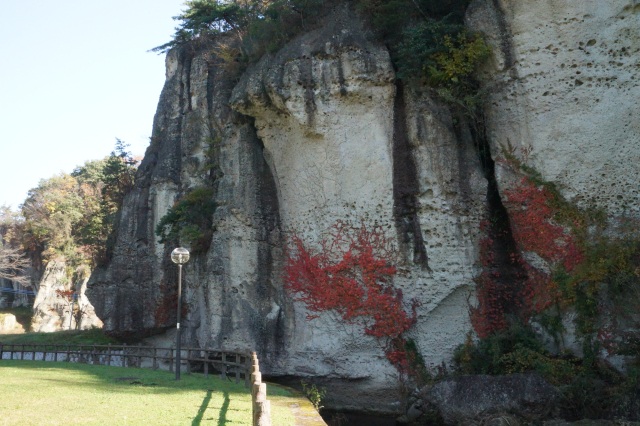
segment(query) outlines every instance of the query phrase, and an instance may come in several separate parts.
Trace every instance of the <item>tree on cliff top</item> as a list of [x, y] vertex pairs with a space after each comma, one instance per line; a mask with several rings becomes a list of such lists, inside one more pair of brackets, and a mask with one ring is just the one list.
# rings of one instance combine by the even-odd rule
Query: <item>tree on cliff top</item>
[[[490, 50], [482, 37], [467, 30], [464, 25], [464, 15], [470, 0], [354, 0], [350, 2], [357, 8], [381, 41], [387, 45], [397, 69], [398, 78], [411, 83], [431, 87], [440, 98], [467, 115], [474, 117], [480, 100], [478, 85], [474, 78], [475, 70], [489, 56]], [[233, 35], [239, 43], [213, 50], [226, 63], [244, 64], [258, 60], [264, 53], [275, 51], [300, 32], [312, 29], [329, 8], [345, 1], [337, 0], [230, 0], [192, 0], [185, 3], [187, 9], [173, 19], [180, 21], [172, 40], [150, 50], [161, 53], [193, 41], [204, 40], [213, 35], [224, 33]]]
[[222, 33], [233, 34], [239, 42], [240, 49], [239, 56], [244, 60], [256, 60], [266, 52], [275, 50], [301, 31], [308, 29], [325, 5], [324, 0], [236, 0], [232, 1], [210, 0], [192, 0], [185, 3], [187, 9], [173, 19], [181, 22], [176, 29], [172, 40], [150, 50], [159, 53], [166, 52], [173, 47], [182, 45], [196, 39]]

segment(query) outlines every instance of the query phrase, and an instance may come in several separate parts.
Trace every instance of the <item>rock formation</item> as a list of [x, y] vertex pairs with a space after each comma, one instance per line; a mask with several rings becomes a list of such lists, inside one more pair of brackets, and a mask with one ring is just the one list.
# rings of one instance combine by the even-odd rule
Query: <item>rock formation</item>
[[[470, 27], [486, 34], [493, 46], [494, 60], [487, 72], [488, 100], [485, 110], [494, 157], [499, 157], [501, 148], [511, 146], [517, 156], [541, 173], [546, 180], [556, 182], [562, 189], [563, 195], [584, 206], [604, 207], [612, 216], [631, 215], [637, 218], [640, 214], [639, 193], [637, 178], [639, 156], [638, 145], [639, 130], [634, 120], [639, 108], [637, 100], [640, 86], [637, 75], [640, 64], [640, 5], [634, 0], [617, 0], [608, 2], [588, 1], [575, 5], [560, 1], [552, 1], [537, 7], [514, 1], [474, 1], [468, 11], [467, 20]], [[504, 171], [499, 168], [496, 174], [502, 188], [509, 187]]]
[[74, 284], [69, 282], [66, 272], [66, 263], [61, 260], [52, 260], [46, 266], [38, 287], [38, 291], [33, 306], [34, 313], [32, 319], [31, 330], [35, 332], [53, 332], [63, 330], [90, 329], [94, 327], [100, 328], [103, 324], [96, 314], [85, 293], [89, 279], [88, 275], [81, 273], [74, 274], [80, 277], [78, 282]]
[[0, 334], [15, 334], [24, 333], [24, 328], [17, 320], [14, 314], [9, 314], [3, 313], [5, 314], [0, 314]]
[[[229, 349], [258, 350], [265, 375], [317, 378], [328, 388], [327, 406], [397, 412], [396, 373], [373, 338], [365, 336], [357, 326], [343, 324], [327, 313], [309, 322], [305, 308], [284, 291], [282, 275], [286, 239], [292, 232], [317, 242], [337, 220], [382, 225], [396, 242], [403, 256], [402, 271], [393, 284], [402, 289], [405, 299], [422, 303], [411, 336], [428, 366], [450, 362], [454, 348], [463, 342], [471, 328], [468, 311], [479, 269], [480, 221], [485, 217], [489, 189], [493, 183], [500, 193], [514, 184], [512, 173], [499, 161], [491, 171], [482, 162], [471, 131], [429, 92], [397, 84], [387, 48], [373, 37], [354, 11], [345, 6], [337, 8], [318, 28], [297, 37], [276, 53], [266, 55], [236, 79], [231, 64], [222, 62], [214, 53], [229, 41], [222, 38], [171, 50], [166, 58], [167, 78], [155, 117], [152, 140], [138, 172], [136, 186], [125, 201], [112, 260], [108, 266], [93, 273], [87, 293], [108, 330], [143, 334], [175, 325], [177, 270], [167, 256], [175, 246], [159, 244], [153, 229], [178, 198], [197, 186], [213, 187], [216, 206], [210, 248], [195, 254], [184, 269], [185, 339], [190, 344]], [[624, 214], [640, 217], [637, 176], [640, 153], [640, 131], [633, 119], [639, 112], [638, 52], [640, 7], [632, 1], [526, 4], [504, 0], [475, 0], [468, 9], [468, 26], [485, 33], [494, 50], [493, 62], [482, 75], [490, 94], [484, 111], [492, 162], [508, 150], [560, 187], [564, 195], [577, 202], [605, 207], [613, 217]]]

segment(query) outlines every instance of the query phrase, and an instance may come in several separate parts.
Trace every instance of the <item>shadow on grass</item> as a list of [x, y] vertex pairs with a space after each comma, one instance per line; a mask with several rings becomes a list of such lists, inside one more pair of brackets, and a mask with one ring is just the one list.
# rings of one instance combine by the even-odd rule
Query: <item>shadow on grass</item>
[[220, 410], [220, 413], [218, 422], [218, 426], [224, 426], [226, 423], [226, 414], [229, 406], [230, 400], [228, 392], [224, 391], [224, 402]]
[[209, 389], [206, 394], [196, 416], [194, 418], [192, 422], [192, 426], [199, 426], [201, 423], [204, 414], [211, 400], [212, 395], [213, 391]]

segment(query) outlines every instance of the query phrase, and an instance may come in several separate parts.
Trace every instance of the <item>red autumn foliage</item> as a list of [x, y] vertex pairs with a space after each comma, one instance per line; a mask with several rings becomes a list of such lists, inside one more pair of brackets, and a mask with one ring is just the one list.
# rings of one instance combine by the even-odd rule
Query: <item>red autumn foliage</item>
[[65, 299], [65, 300], [69, 302], [73, 301], [75, 293], [75, 291], [73, 290], [56, 290], [56, 294], [60, 297]]
[[551, 205], [552, 194], [544, 186], [536, 186], [529, 178], [524, 177], [516, 188], [505, 191], [514, 239], [522, 251], [534, 252], [551, 264], [561, 263], [567, 272], [571, 272], [583, 259], [582, 251], [578, 247], [574, 237], [561, 226], [554, 223], [554, 211]]
[[509, 298], [505, 296], [500, 284], [495, 280], [490, 278], [489, 273], [485, 271], [476, 279], [477, 288], [476, 286], [477, 306], [470, 308], [470, 319], [475, 331], [480, 338], [485, 338], [497, 331], [503, 330], [508, 326], [505, 308], [505, 304]]
[[522, 254], [527, 251], [535, 253], [552, 267], [560, 265], [569, 273], [583, 260], [584, 256], [573, 235], [554, 222], [556, 212], [552, 206], [553, 195], [544, 186], [537, 186], [526, 176], [515, 188], [505, 191], [505, 206], [508, 210], [512, 235], [518, 250], [510, 254], [507, 263], [513, 266], [512, 275], [507, 279], [499, 274], [504, 265], [499, 265], [496, 259], [495, 244], [486, 222], [481, 226], [488, 235], [480, 242], [480, 259], [484, 272], [476, 279], [478, 305], [471, 309], [471, 321], [478, 336], [482, 338], [508, 327], [507, 313], [516, 313], [524, 322], [548, 308], [561, 297], [559, 289], [549, 274], [527, 263]]
[[[357, 229], [353, 229], [342, 223], [338, 223], [331, 228], [330, 237], [321, 241], [318, 250], [310, 249], [298, 235], [291, 237], [287, 264], [285, 270], [285, 288], [294, 295], [295, 299], [304, 303], [309, 311], [318, 313], [332, 311], [338, 314], [344, 322], [363, 324], [365, 334], [378, 338], [383, 343], [386, 356], [392, 364], [399, 368], [406, 363], [406, 354], [403, 349], [404, 343], [402, 336], [416, 321], [417, 301], [412, 301], [410, 314], [404, 309], [402, 291], [392, 286], [392, 281], [397, 271], [394, 265], [395, 251], [380, 227], [368, 228], [364, 225]], [[313, 319], [318, 315], [310, 314], [307, 319]]]

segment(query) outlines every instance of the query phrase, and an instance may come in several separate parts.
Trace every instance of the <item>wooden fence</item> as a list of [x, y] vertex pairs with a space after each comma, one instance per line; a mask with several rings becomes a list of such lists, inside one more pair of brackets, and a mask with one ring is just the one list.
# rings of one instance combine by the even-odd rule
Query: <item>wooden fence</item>
[[[33, 360], [63, 362], [74, 362], [100, 365], [149, 368], [156, 369], [161, 368], [174, 372], [176, 350], [172, 348], [163, 348], [146, 346], [122, 345], [58, 345], [36, 344], [0, 344], [0, 360]], [[242, 379], [249, 388], [251, 371], [251, 356], [245, 353], [224, 351], [206, 348], [181, 348], [181, 365], [186, 364], [186, 372], [198, 371], [203, 372], [206, 378], [210, 373], [219, 374], [222, 378], [235, 377], [236, 384]]]

